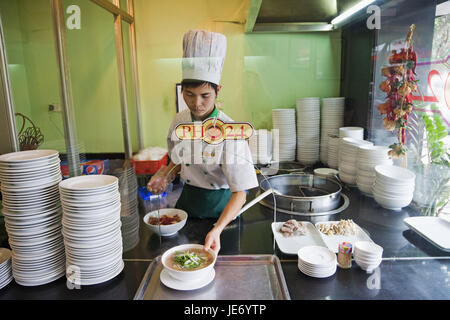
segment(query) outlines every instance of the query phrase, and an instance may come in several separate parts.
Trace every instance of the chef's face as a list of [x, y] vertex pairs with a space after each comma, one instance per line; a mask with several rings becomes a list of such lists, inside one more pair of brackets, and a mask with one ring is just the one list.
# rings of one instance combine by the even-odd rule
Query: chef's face
[[186, 103], [188, 107], [192, 113], [195, 119], [201, 121], [207, 118], [208, 115], [213, 111], [215, 99], [217, 95], [213, 87], [206, 83], [202, 85], [197, 87], [183, 87], [183, 96]]

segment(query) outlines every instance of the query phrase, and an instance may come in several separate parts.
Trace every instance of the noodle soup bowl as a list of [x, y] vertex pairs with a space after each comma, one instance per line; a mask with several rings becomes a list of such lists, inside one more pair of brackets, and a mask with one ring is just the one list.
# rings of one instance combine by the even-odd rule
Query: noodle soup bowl
[[[212, 249], [205, 251], [203, 249], [203, 245], [197, 244], [184, 244], [169, 249], [163, 254], [161, 259], [163, 266], [172, 278], [182, 281], [195, 281], [201, 279], [205, 277], [211, 272], [214, 267], [217, 257], [215, 253]], [[191, 269], [182, 267], [175, 261], [175, 257], [177, 253], [183, 253], [187, 251], [197, 253], [195, 254], [203, 256], [208, 260], [199, 267]]]

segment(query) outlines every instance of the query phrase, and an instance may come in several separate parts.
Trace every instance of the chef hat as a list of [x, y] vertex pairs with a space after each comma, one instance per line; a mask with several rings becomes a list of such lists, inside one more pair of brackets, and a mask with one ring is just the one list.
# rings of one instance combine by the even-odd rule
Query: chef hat
[[190, 30], [184, 35], [183, 42], [182, 78], [182, 80], [189, 79], [207, 81], [219, 85], [221, 74], [226, 52], [226, 39], [225, 35], [218, 33], [201, 30]]

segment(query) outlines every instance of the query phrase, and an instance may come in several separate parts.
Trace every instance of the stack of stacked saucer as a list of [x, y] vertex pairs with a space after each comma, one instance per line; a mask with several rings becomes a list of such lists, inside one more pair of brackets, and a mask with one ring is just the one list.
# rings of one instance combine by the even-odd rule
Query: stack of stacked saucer
[[382, 257], [383, 249], [382, 247], [372, 242], [368, 241], [359, 241], [355, 243], [353, 255], [354, 254], [354, 261], [364, 270], [368, 272], [372, 272], [376, 268], [379, 266], [382, 261]]
[[12, 267], [11, 258], [12, 254], [10, 249], [5, 248], [0, 248], [0, 289], [1, 289], [7, 285], [13, 280]]
[[61, 182], [59, 186], [63, 210], [62, 229], [66, 251], [67, 269], [74, 271], [74, 274], [66, 274], [67, 279], [74, 284], [89, 285], [101, 283], [110, 280], [119, 274], [124, 266], [122, 259], [122, 240], [120, 214], [121, 210], [120, 195], [118, 188], [118, 178], [107, 175], [89, 175], [70, 178]]
[[133, 248], [139, 243], [139, 224], [138, 199], [137, 189], [138, 190], [137, 178], [132, 167], [118, 172], [120, 197], [121, 201], [121, 210], [120, 217], [122, 225], [121, 227], [123, 247], [124, 252]]
[[315, 163], [319, 160], [320, 138], [320, 99], [312, 97], [313, 98], [302, 98], [297, 100], [297, 160], [302, 164], [307, 165], [311, 165]]
[[373, 190], [373, 194], [375, 201], [385, 208], [391, 210], [395, 210], [397, 211], [404, 207], [408, 206], [412, 201], [415, 188], [415, 180], [416, 176], [415, 173], [405, 168], [392, 165], [378, 165], [374, 167], [376, 175]]
[[308, 246], [301, 248], [298, 252], [298, 267], [301, 272], [309, 276], [319, 278], [325, 278], [331, 276], [336, 273], [337, 265], [337, 261], [336, 254], [328, 248], [319, 246]]
[[60, 166], [59, 152], [52, 150], [33, 150], [6, 154], [0, 157], [0, 171], [1, 189], [3, 197], [3, 207], [2, 212], [5, 217], [5, 224], [9, 239], [9, 243], [12, 250], [12, 263], [13, 275], [17, 283], [24, 286], [36, 286], [49, 283], [63, 276], [65, 272], [65, 256], [63, 240], [61, 233], [61, 207], [58, 190], [58, 183], [62, 180]]
[[333, 134], [329, 134], [328, 137], [328, 147], [327, 145], [328, 153], [327, 159], [328, 165], [328, 167], [335, 169], [338, 169], [339, 159], [339, 146], [340, 140], [338, 135]]
[[357, 160], [358, 152], [358, 147], [363, 145], [372, 147], [373, 143], [368, 141], [351, 138], [346, 137], [341, 139], [339, 147], [339, 162], [338, 166], [339, 170], [339, 177], [343, 182], [353, 186], [356, 185], [357, 173], [357, 168], [358, 158]]
[[376, 174], [374, 169], [376, 165], [391, 165], [392, 161], [389, 157], [388, 153], [390, 149], [388, 147], [380, 146], [367, 146], [363, 145], [358, 147], [357, 166], [357, 174], [356, 183], [360, 191], [368, 196], [372, 196], [372, 189], [375, 179]]
[[321, 121], [321, 130], [320, 153], [320, 159], [322, 163], [327, 164], [328, 162], [328, 134], [339, 134], [339, 128], [344, 125], [345, 97], [336, 97], [334, 98], [322, 98]]
[[296, 154], [296, 126], [295, 109], [273, 109], [272, 112], [273, 128], [278, 130], [279, 144], [279, 161], [294, 161]]

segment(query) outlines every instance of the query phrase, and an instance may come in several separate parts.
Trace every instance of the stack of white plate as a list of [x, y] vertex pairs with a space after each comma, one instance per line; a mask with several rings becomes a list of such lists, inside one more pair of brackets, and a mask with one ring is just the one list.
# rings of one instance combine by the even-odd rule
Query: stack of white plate
[[362, 145], [368, 146], [372, 146], [374, 144], [368, 141], [345, 137], [340, 140], [339, 151], [339, 165], [338, 163], [339, 171], [339, 176], [342, 181], [350, 185], [356, 185], [357, 173], [357, 168], [358, 158], [357, 160], [358, 152], [358, 147]]
[[351, 138], [362, 140], [364, 139], [364, 128], [360, 127], [343, 127], [339, 128], [339, 137], [342, 138], [348, 137]]
[[62, 179], [61, 175], [59, 155], [57, 151], [51, 150], [33, 150], [6, 154], [0, 157], [0, 171], [1, 189], [3, 197], [3, 207], [2, 212], [5, 217], [5, 224], [9, 239], [9, 243], [12, 250], [12, 262], [13, 276], [18, 284], [26, 286], [36, 286], [49, 283], [63, 276], [65, 272], [65, 257], [63, 239], [61, 233], [61, 207], [58, 190], [58, 184]]
[[336, 97], [334, 98], [322, 98], [321, 119], [321, 131], [320, 154], [320, 159], [323, 164], [328, 164], [328, 134], [339, 134], [339, 128], [344, 125], [345, 97]]
[[328, 147], [327, 145], [328, 153], [327, 160], [329, 168], [338, 169], [339, 161], [339, 148], [340, 140], [338, 135], [333, 134], [329, 134], [328, 137]]
[[380, 265], [382, 258], [383, 248], [375, 243], [368, 241], [359, 241], [355, 243], [353, 254], [355, 262], [364, 270], [368, 272], [372, 271]]
[[298, 267], [301, 272], [309, 276], [319, 278], [325, 278], [331, 276], [336, 273], [337, 265], [337, 261], [336, 254], [328, 248], [319, 246], [308, 246], [301, 248], [298, 252]]
[[119, 188], [121, 203], [121, 221], [122, 225], [121, 227], [123, 247], [123, 252], [128, 251], [136, 246], [139, 241], [139, 217], [137, 195], [138, 186], [137, 182], [137, 178], [134, 172], [133, 168], [129, 168], [115, 174], [116, 177], [118, 174], [119, 184]]
[[13, 280], [12, 267], [11, 258], [12, 254], [10, 249], [4, 248], [0, 248], [0, 289], [4, 288], [7, 285]]
[[376, 202], [386, 209], [395, 210], [399, 210], [404, 207], [408, 206], [411, 202], [413, 197], [415, 186], [415, 174], [411, 171], [405, 168], [392, 165], [377, 165], [375, 168], [375, 182], [373, 188], [373, 195]]
[[272, 132], [265, 129], [254, 130], [254, 133], [250, 139], [249, 145], [251, 154], [252, 154], [252, 159], [255, 165], [257, 163], [262, 164], [266, 164], [270, 162], [272, 157]]
[[358, 146], [357, 167], [357, 174], [356, 183], [360, 191], [368, 196], [372, 196], [372, 188], [375, 181], [375, 172], [374, 167], [377, 165], [392, 165], [392, 161], [389, 157], [388, 153], [390, 149], [388, 147], [380, 146], [363, 146]]
[[63, 210], [62, 229], [66, 251], [67, 269], [76, 271], [75, 275], [67, 273], [67, 279], [71, 282], [81, 285], [89, 285], [101, 283], [110, 280], [119, 274], [124, 266], [122, 259], [122, 240], [120, 214], [121, 210], [120, 195], [118, 188], [118, 180], [115, 176], [103, 175], [89, 175], [70, 178], [61, 182], [59, 186]]
[[273, 128], [278, 130], [279, 144], [279, 161], [294, 161], [296, 156], [296, 126], [295, 109], [273, 109], [272, 112]]
[[297, 160], [302, 164], [307, 165], [311, 165], [319, 161], [320, 141], [320, 98], [311, 97], [313, 98], [302, 98], [297, 100]]

